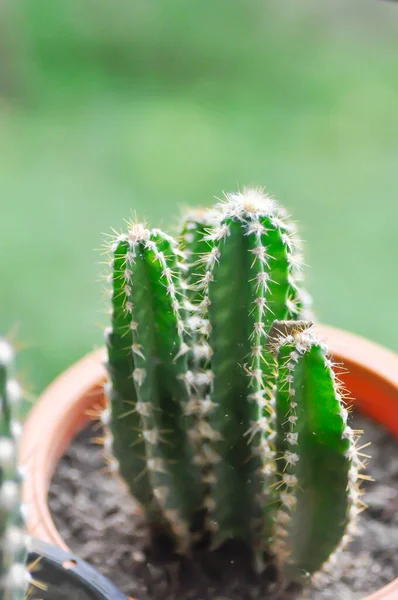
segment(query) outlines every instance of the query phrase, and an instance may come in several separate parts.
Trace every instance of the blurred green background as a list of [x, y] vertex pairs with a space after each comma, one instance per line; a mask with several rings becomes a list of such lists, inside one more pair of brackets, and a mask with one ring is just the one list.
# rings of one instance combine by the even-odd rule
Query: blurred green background
[[7, 332], [17, 325], [17, 338], [29, 344], [21, 359], [37, 391], [74, 360], [101, 343], [101, 326], [107, 323], [100, 280], [102, 233], [120, 227], [133, 210], [156, 226], [174, 227], [182, 204], [211, 204], [213, 197], [249, 184], [262, 185], [288, 207], [301, 224], [308, 264], [308, 283], [321, 319], [398, 349], [398, 329], [396, 320], [398, 233], [398, 4], [376, 0], [262, 0], [194, 2], [183, 0], [64, 0], [5, 0], [0, 7], [0, 75], [1, 301], [0, 330]]

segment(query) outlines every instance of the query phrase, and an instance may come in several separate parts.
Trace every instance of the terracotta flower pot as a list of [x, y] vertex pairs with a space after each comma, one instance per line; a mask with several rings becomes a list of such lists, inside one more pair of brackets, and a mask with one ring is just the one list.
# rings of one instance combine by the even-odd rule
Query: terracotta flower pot
[[[31, 413], [25, 428], [21, 447], [22, 461], [28, 470], [24, 493], [25, 500], [31, 507], [28, 526], [31, 533], [42, 540], [56, 545], [63, 550], [68, 550], [52, 520], [47, 503], [47, 494], [50, 481], [58, 461], [74, 437], [89, 420], [89, 409], [104, 404], [103, 387], [105, 373], [102, 363], [105, 352], [101, 349], [85, 357], [56, 379], [44, 393]], [[321, 336], [326, 340], [335, 359], [344, 364], [348, 372], [342, 378], [361, 412], [382, 424], [393, 434], [398, 436], [398, 356], [391, 352], [358, 336], [328, 327], [320, 328]], [[398, 600], [398, 578], [385, 587], [363, 600]]]

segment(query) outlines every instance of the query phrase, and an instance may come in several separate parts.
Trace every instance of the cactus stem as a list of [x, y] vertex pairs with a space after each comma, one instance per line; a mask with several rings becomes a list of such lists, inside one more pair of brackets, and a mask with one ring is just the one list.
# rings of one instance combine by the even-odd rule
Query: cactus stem
[[18, 462], [18, 446], [22, 431], [22, 425], [20, 421], [21, 402], [24, 396], [20, 385], [14, 376], [14, 350], [6, 340], [0, 338], [0, 511], [1, 515], [0, 524], [0, 596], [6, 600], [23, 600], [30, 583], [31, 578], [25, 564], [26, 553], [29, 537], [25, 532], [26, 507], [21, 503], [21, 486], [25, 476], [25, 469]]
[[[133, 342], [131, 346], [133, 359], [132, 377], [136, 390], [135, 410], [141, 416], [137, 431], [145, 446], [146, 470], [152, 490], [168, 490], [167, 494], [157, 491], [154, 497], [174, 535], [179, 549], [185, 551], [189, 544], [190, 535], [188, 523], [195, 509], [197, 488], [193, 485], [189, 490], [189, 494], [183, 494], [178, 472], [187, 468], [183, 454], [188, 451], [188, 445], [180, 449], [177, 457], [177, 445], [185, 443], [178, 412], [189, 401], [178, 380], [189, 381], [189, 373], [183, 369], [185, 355], [190, 351], [184, 339], [185, 325], [182, 316], [182, 293], [178, 274], [181, 270], [178, 257], [183, 255], [172, 238], [157, 229], [150, 231], [142, 226], [135, 225], [129, 230], [126, 254], [128, 265], [128, 280], [121, 291], [124, 296], [124, 308], [132, 315], [131, 320], [135, 325], [131, 327]], [[176, 376], [174, 383], [170, 376], [167, 383], [163, 381], [166, 373], [166, 365]], [[159, 376], [163, 385], [169, 386], [166, 395], [161, 389]], [[126, 269], [123, 275], [126, 281]]]
[[[326, 345], [317, 338], [312, 327], [307, 327], [302, 323], [286, 322], [282, 328], [276, 323], [272, 334], [279, 363], [279, 375], [277, 383], [278, 439], [277, 443], [278, 451], [277, 462], [282, 461], [282, 470], [277, 475], [280, 502], [275, 517], [272, 548], [281, 563], [293, 577], [294, 568], [314, 572], [321, 568], [321, 574], [314, 576], [314, 581], [319, 581], [324, 577], [355, 531], [358, 514], [363, 508], [360, 498], [359, 482], [362, 478], [359, 470], [364, 466], [359, 457], [358, 451], [357, 436], [347, 424], [348, 412], [343, 403], [344, 394], [341, 383], [332, 369], [332, 360], [328, 357]], [[341, 469], [341, 473], [333, 491], [333, 499], [324, 498], [323, 507], [331, 522], [327, 539], [322, 531], [326, 548], [321, 556], [319, 552], [317, 525], [313, 525], [312, 532], [307, 539], [301, 537], [298, 521], [304, 518], [317, 518], [317, 522], [327, 519], [319, 515], [311, 517], [311, 510], [307, 515], [308, 506], [305, 487], [314, 484], [309, 482], [311, 468], [308, 462], [312, 461], [328, 460], [327, 466], [332, 469]], [[311, 398], [315, 389], [324, 396], [316, 400], [322, 403], [322, 411], [311, 417]], [[322, 488], [315, 488], [312, 493], [323, 495]], [[319, 446], [310, 450], [311, 444]], [[341, 430], [340, 441], [337, 434]], [[315, 431], [317, 436], [309, 435]], [[325, 459], [320, 458], [325, 452]], [[331, 551], [327, 552], [329, 543]], [[322, 485], [315, 481], [316, 486]]]
[[[213, 269], [220, 261], [220, 242], [230, 237], [229, 219], [236, 219], [242, 222], [244, 235], [253, 240], [248, 249], [252, 256], [251, 267], [254, 277], [249, 278], [248, 283], [254, 285], [256, 295], [248, 315], [254, 319], [249, 339], [250, 345], [250, 365], [244, 368], [249, 379], [248, 388], [254, 390], [247, 394], [248, 400], [257, 404], [257, 417], [245, 434], [252, 447], [253, 456], [261, 459], [258, 469], [259, 474], [264, 480], [264, 475], [274, 473], [274, 466], [272, 462], [274, 455], [272, 422], [274, 411], [266, 387], [261, 366], [266, 339], [265, 314], [274, 315], [273, 307], [268, 305], [265, 297], [270, 291], [270, 285], [276, 285], [268, 270], [272, 258], [263, 242], [263, 236], [269, 231], [263, 219], [267, 216], [276, 219], [277, 204], [272, 200], [264, 197], [260, 192], [251, 190], [243, 194], [227, 196], [227, 201], [218, 207], [220, 215], [219, 222], [213, 226], [213, 230], [209, 235], [209, 240], [219, 242], [201, 261], [206, 265], [206, 271], [202, 276], [198, 287], [203, 292], [204, 316], [210, 304], [209, 288], [214, 282]], [[282, 234], [281, 239], [292, 251], [293, 241]], [[206, 342], [211, 332], [210, 328], [201, 334]], [[209, 503], [214, 507], [214, 502]]]

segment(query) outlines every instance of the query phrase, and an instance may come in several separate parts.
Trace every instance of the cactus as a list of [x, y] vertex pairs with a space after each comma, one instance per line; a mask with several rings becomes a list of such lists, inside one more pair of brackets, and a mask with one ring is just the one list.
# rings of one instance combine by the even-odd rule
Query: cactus
[[22, 475], [18, 465], [18, 443], [21, 433], [20, 408], [22, 400], [22, 391], [14, 375], [14, 353], [12, 348], [6, 340], [0, 338], [0, 583], [1, 599], [6, 600], [24, 600], [28, 592], [31, 577], [26, 567], [27, 547], [27, 537], [25, 533], [24, 514], [24, 508], [21, 502], [21, 491]]
[[357, 433], [349, 429], [342, 391], [325, 348], [308, 319], [309, 302], [301, 281], [301, 253], [295, 227], [279, 204], [258, 190], [249, 190], [229, 195], [209, 212], [194, 211], [185, 218], [179, 243], [159, 230], [132, 223], [127, 234], [118, 235], [110, 250], [112, 294], [111, 327], [106, 332], [109, 405], [102, 418], [106, 428], [105, 447], [115, 457], [108, 459], [120, 473], [145, 512], [149, 522], [167, 532], [179, 553], [189, 552], [201, 536], [208, 541], [210, 551], [231, 539], [239, 539], [251, 549], [255, 564], [260, 567], [272, 555], [284, 581], [300, 581], [330, 564], [349, 540], [360, 508], [359, 471], [360, 465], [356, 448]]
[[177, 274], [179, 267], [179, 250], [173, 240], [158, 230], [149, 231], [140, 226], [133, 226], [127, 237], [121, 235], [114, 248], [113, 301], [112, 329], [107, 333], [109, 366], [112, 382], [111, 390], [110, 417], [111, 440], [120, 468], [130, 488], [159, 523], [166, 520], [182, 549], [186, 548], [189, 540], [189, 527], [196, 511], [200, 508], [201, 486], [199, 469], [192, 468], [193, 456], [183, 418], [189, 398], [186, 382], [188, 347], [184, 339], [183, 307], [179, 304], [182, 292]]
[[334, 562], [355, 529], [357, 516], [360, 510], [359, 470], [360, 464], [356, 447], [356, 434], [347, 424], [348, 413], [342, 402], [342, 390], [334, 371], [324, 343], [318, 339], [312, 327], [300, 330], [292, 322], [290, 332], [285, 335], [277, 334], [274, 350], [277, 357], [278, 373], [275, 397], [276, 460], [278, 464], [278, 473], [276, 477], [277, 501], [273, 508], [272, 549], [289, 579], [298, 579], [302, 573], [314, 573], [324, 564], [327, 568], [328, 560]]

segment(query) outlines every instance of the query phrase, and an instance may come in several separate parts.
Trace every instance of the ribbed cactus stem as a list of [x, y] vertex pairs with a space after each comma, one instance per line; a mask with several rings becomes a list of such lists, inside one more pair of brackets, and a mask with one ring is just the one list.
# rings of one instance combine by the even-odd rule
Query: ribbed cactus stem
[[202, 296], [199, 286], [206, 270], [206, 261], [214, 245], [210, 233], [214, 223], [214, 215], [209, 209], [193, 209], [184, 214], [179, 239], [179, 246], [184, 255], [186, 270], [184, 274], [184, 279], [186, 283], [186, 295], [188, 302], [196, 306], [200, 303]]
[[194, 393], [191, 398], [192, 410], [200, 416], [201, 412], [201, 400], [206, 397], [210, 389], [211, 380], [207, 381], [205, 375], [200, 378], [195, 376], [199, 371], [205, 373], [211, 359], [211, 349], [204, 338], [204, 336], [208, 329], [208, 321], [203, 316], [203, 295], [200, 285], [210, 262], [216, 260], [218, 252], [209, 234], [214, 223], [214, 219], [210, 211], [203, 209], [195, 209], [185, 215], [179, 245], [184, 254], [186, 267], [184, 276], [186, 295], [186, 341], [189, 347], [188, 364], [195, 380], [193, 386]]
[[312, 305], [312, 298], [303, 285], [303, 257], [301, 252], [302, 242], [298, 234], [296, 224], [291, 220], [289, 215], [285, 208], [279, 205], [278, 212], [278, 216], [283, 221], [286, 235], [285, 240], [288, 244], [291, 252], [291, 256], [289, 262], [289, 281], [290, 287], [288, 296], [286, 302], [288, 310], [287, 316], [287, 320], [313, 320]]
[[[152, 493], [175, 538], [179, 550], [186, 551], [190, 542], [190, 525], [196, 512], [200, 508], [201, 490], [199, 472], [193, 465], [193, 455], [187, 435], [190, 418], [187, 413], [189, 378], [187, 374], [187, 354], [189, 349], [184, 339], [183, 307], [181, 303], [179, 252], [174, 240], [159, 230], [150, 231], [139, 225], [133, 225], [123, 242], [128, 244], [128, 278], [121, 293], [124, 298], [124, 307], [131, 315], [132, 333], [130, 378], [134, 385], [136, 397], [131, 408], [132, 414], [136, 414], [139, 405], [140, 423], [136, 429], [136, 435], [145, 445], [146, 468], [143, 472], [148, 481]], [[113, 446], [120, 465], [125, 461], [124, 455], [135, 451], [133, 443], [127, 451], [122, 442], [117, 446], [118, 431], [113, 427]], [[138, 480], [129, 483], [133, 492]], [[124, 449], [118, 455], [117, 448]]]
[[111, 327], [104, 331], [108, 353], [107, 367], [110, 378], [106, 388], [106, 393], [109, 400], [109, 407], [102, 413], [102, 420], [106, 429], [105, 446], [111, 470], [120, 472], [134, 497], [146, 510], [153, 520], [161, 520], [158, 514], [157, 503], [154, 497], [147, 468], [145, 440], [142, 435], [144, 414], [148, 412], [148, 407], [138, 400], [133, 377], [135, 366], [135, 355], [133, 337], [133, 331], [138, 325], [133, 319], [131, 301], [128, 294], [131, 283], [132, 273], [131, 266], [133, 262], [135, 249], [127, 235], [122, 235], [112, 244], [110, 264], [112, 270], [110, 278], [112, 287]]
[[209, 396], [212, 379], [210, 364], [212, 351], [205, 338], [208, 330], [208, 320], [203, 317], [203, 296], [200, 284], [210, 263], [217, 258], [218, 251], [210, 235], [211, 230], [215, 219], [208, 209], [194, 209], [185, 214], [182, 227], [179, 244], [185, 255], [186, 272], [184, 274], [186, 285], [187, 310], [186, 327], [186, 340], [189, 347], [188, 360], [189, 371], [187, 375], [189, 379], [190, 399], [186, 409], [188, 414], [192, 417], [188, 434], [195, 452], [194, 461], [200, 470], [206, 505], [206, 496], [210, 483], [215, 478], [212, 469], [212, 456], [205, 446], [206, 440], [218, 435], [210, 429], [207, 420], [207, 415], [214, 406]]
[[22, 400], [22, 391], [14, 372], [14, 353], [12, 348], [6, 340], [0, 338], [0, 588], [2, 600], [24, 600], [31, 579], [25, 563], [27, 554], [27, 547], [28, 539], [25, 533], [24, 510], [21, 498], [22, 472], [18, 465], [18, 445], [22, 430], [22, 426], [20, 418], [20, 408]]
[[[200, 286], [203, 292], [203, 317], [210, 325], [203, 332], [202, 343], [209, 343], [212, 353], [210, 377], [212, 409], [207, 416], [206, 423], [213, 436], [204, 446], [204, 461], [207, 456], [213, 463], [213, 480], [206, 503], [209, 514], [209, 521], [216, 543], [232, 537], [243, 539], [256, 548], [264, 546], [264, 481], [268, 481], [274, 470], [274, 408], [272, 404], [272, 390], [276, 376], [274, 356], [267, 348], [267, 334], [275, 318], [284, 319], [289, 313], [288, 300], [293, 291], [294, 272], [298, 264], [294, 239], [277, 203], [257, 190], [249, 190], [243, 193], [226, 196], [226, 202], [216, 207], [215, 220], [210, 238], [215, 244], [205, 258], [206, 268]], [[203, 378], [206, 373], [199, 372], [195, 379]]]
[[319, 570], [330, 556], [335, 556], [348, 541], [353, 531], [355, 520], [360, 510], [358, 471], [360, 464], [356, 450], [354, 433], [347, 424], [347, 410], [344, 406], [341, 387], [336, 378], [324, 344], [317, 338], [313, 328], [297, 330], [292, 323], [290, 334], [285, 330], [275, 348], [278, 364], [278, 376], [276, 394], [277, 436], [276, 441], [278, 473], [276, 486], [278, 502], [272, 506], [275, 511], [272, 548], [287, 579], [300, 579]]

